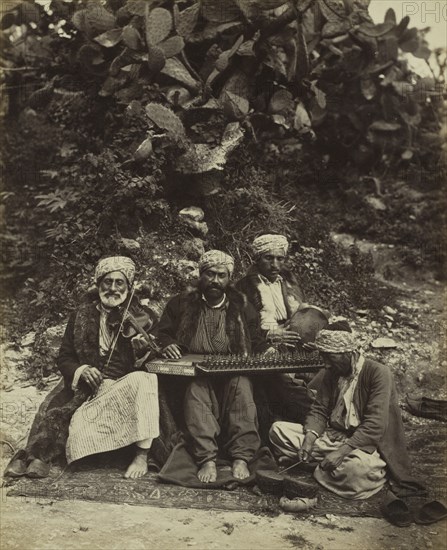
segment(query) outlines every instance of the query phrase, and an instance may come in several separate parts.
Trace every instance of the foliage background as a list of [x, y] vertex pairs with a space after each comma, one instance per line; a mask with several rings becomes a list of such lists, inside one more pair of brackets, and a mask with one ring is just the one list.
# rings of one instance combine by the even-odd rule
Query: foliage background
[[[395, 254], [410, 271], [430, 270], [439, 280], [445, 278], [445, 147], [445, 52], [429, 50], [424, 31], [411, 27], [408, 17], [398, 22], [391, 8], [382, 23], [374, 24], [368, 14], [368, 0], [178, 0], [110, 0], [106, 2], [52, 0], [44, 6], [28, 0], [3, 2], [1, 42], [3, 133], [2, 244], [2, 279], [5, 293], [15, 297], [8, 310], [13, 330], [42, 329], [64, 318], [88, 286], [96, 262], [102, 255], [119, 252], [131, 255], [141, 266], [139, 278], [143, 293], [161, 306], [168, 295], [186, 285], [204, 248], [219, 247], [235, 255], [239, 276], [250, 262], [249, 241], [263, 230], [285, 232], [292, 242], [291, 263], [301, 277], [310, 300], [341, 314], [355, 307], [378, 309], [393, 301], [393, 287], [374, 278], [373, 258], [354, 245], [347, 249], [335, 244], [332, 235], [342, 233], [395, 246]], [[433, 77], [420, 77], [409, 69], [407, 58], [410, 54], [428, 62]], [[191, 205], [203, 209], [204, 219], [178, 214]]]

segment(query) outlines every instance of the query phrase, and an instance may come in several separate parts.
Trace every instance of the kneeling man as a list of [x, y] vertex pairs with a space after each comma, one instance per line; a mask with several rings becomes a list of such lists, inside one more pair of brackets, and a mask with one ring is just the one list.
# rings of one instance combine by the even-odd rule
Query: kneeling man
[[403, 427], [392, 374], [386, 366], [364, 357], [351, 332], [322, 330], [316, 338], [315, 345], [320, 352], [326, 368], [317, 396], [303, 425], [286, 422], [275, 422], [270, 431], [270, 439], [277, 454], [291, 458], [298, 458], [304, 461], [315, 460], [319, 462], [314, 474], [315, 479], [330, 491], [348, 499], [366, 499], [378, 492], [386, 482], [386, 474], [401, 484], [412, 479], [409, 475], [410, 465], [405, 445]]
[[[174, 359], [179, 358], [185, 353], [206, 354], [247, 354], [266, 350], [267, 345], [257, 322], [257, 314], [240, 293], [229, 284], [234, 267], [234, 260], [228, 255], [216, 249], [205, 253], [199, 261], [200, 275], [197, 288], [175, 296], [168, 302], [158, 327], [158, 337], [163, 349], [163, 356]], [[245, 376], [221, 376], [214, 378], [209, 376], [197, 378], [187, 387], [184, 402], [184, 411], [190, 451], [199, 469], [198, 479], [206, 484], [217, 480], [216, 462], [219, 444], [232, 461], [232, 474], [237, 480], [249, 477], [247, 462], [251, 460], [260, 447], [256, 409], [253, 399], [252, 382]]]

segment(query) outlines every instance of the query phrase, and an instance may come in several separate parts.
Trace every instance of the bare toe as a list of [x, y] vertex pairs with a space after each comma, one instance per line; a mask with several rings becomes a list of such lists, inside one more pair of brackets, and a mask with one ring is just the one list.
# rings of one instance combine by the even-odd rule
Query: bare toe
[[237, 459], [233, 462], [232, 471], [233, 476], [237, 479], [245, 479], [249, 477], [250, 475], [247, 464], [244, 460], [238, 459]]
[[143, 454], [137, 454], [132, 462], [127, 469], [123, 477], [129, 479], [134, 479], [142, 477], [148, 472], [147, 463], [147, 456]]
[[197, 475], [199, 480], [204, 483], [211, 483], [216, 481], [217, 477], [217, 472], [216, 465], [214, 461], [208, 461], [201, 467]]

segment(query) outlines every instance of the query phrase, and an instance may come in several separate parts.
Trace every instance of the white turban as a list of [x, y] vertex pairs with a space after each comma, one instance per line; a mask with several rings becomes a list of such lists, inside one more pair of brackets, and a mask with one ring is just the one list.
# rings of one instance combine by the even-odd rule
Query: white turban
[[284, 254], [287, 255], [289, 245], [288, 241], [286, 237], [282, 235], [270, 234], [266, 234], [258, 237], [253, 241], [252, 246], [255, 256], [258, 257], [264, 254], [277, 249], [283, 250]]
[[97, 283], [105, 274], [115, 271], [120, 271], [125, 277], [131, 286], [133, 282], [136, 268], [133, 260], [125, 256], [112, 256], [100, 260], [97, 265], [95, 271], [95, 282]]
[[355, 351], [360, 347], [352, 333], [345, 331], [341, 331], [321, 330], [315, 340], [315, 346], [319, 351], [327, 353], [343, 353]]
[[234, 259], [230, 256], [222, 251], [216, 250], [211, 250], [204, 253], [201, 257], [199, 261], [199, 272], [201, 273], [204, 271], [213, 267], [222, 266], [226, 268], [230, 276], [233, 274], [234, 268]]

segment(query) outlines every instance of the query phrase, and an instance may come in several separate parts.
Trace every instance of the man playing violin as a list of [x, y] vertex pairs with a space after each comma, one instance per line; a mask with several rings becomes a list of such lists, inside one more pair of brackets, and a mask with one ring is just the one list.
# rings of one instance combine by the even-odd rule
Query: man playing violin
[[[245, 354], [265, 351], [268, 346], [259, 328], [256, 312], [240, 292], [230, 285], [234, 264], [233, 258], [221, 251], [213, 250], [204, 253], [199, 262], [199, 278], [197, 288], [191, 289], [171, 298], [164, 311], [158, 326], [158, 338], [166, 358], [180, 359], [184, 353], [207, 354]], [[254, 404], [251, 380], [245, 376], [233, 376], [227, 377], [197, 377], [187, 387], [184, 402], [184, 411], [189, 451], [198, 467], [197, 477], [201, 482], [211, 483], [217, 480], [216, 461], [219, 449], [231, 460], [233, 478], [244, 479], [250, 475], [248, 464], [260, 447], [256, 408]]]
[[[136, 265], [129, 257], [115, 256], [100, 260], [95, 271], [96, 291], [70, 316], [63, 338], [57, 362], [58, 367], [64, 378], [65, 388], [51, 400], [46, 413], [34, 425], [26, 448], [13, 458], [5, 473], [11, 475], [28, 475], [32, 477], [44, 477], [49, 471], [48, 463], [57, 453], [57, 439], [64, 435], [64, 426], [58, 424], [71, 419], [65, 448], [68, 464], [89, 455], [113, 450], [135, 444], [135, 455], [125, 474], [126, 478], [139, 478], [147, 472], [147, 456], [153, 440], [159, 436], [159, 409], [157, 375], [137, 370], [154, 346], [146, 331], [150, 331], [156, 316], [148, 309], [143, 307], [132, 291]], [[136, 333], [135, 326], [143, 329]]]

